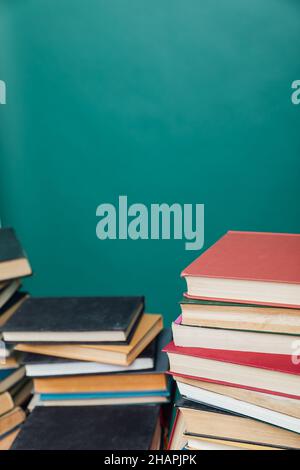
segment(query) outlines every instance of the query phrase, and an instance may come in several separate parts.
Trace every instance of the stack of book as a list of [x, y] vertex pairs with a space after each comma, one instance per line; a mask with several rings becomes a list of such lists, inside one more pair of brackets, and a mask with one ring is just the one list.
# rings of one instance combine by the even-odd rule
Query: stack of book
[[30, 275], [32, 271], [26, 256], [17, 238], [13, 229], [3, 227], [0, 231], [0, 450], [5, 450], [10, 447], [18, 432], [19, 425], [25, 420], [25, 408], [31, 394], [32, 384], [25, 376], [25, 368], [20, 365], [20, 355], [14, 353], [12, 347], [3, 341], [2, 332], [6, 324], [16, 311], [22, 304], [28, 296], [19, 290], [21, 286], [21, 278]]
[[[25, 353], [23, 358], [27, 376], [33, 378], [34, 396], [29, 406], [31, 413], [15, 443], [13, 448], [70, 448], [81, 440], [80, 448], [106, 448], [110, 437], [117, 447], [123, 445], [116, 442], [116, 430], [112, 423], [113, 415], [118, 416], [120, 428], [124, 434], [131, 419], [141, 420], [149, 415], [151, 435], [145, 430], [146, 439], [139, 445], [160, 448], [163, 431], [159, 421], [161, 405], [170, 401], [170, 382], [165, 373], [168, 368], [168, 362], [161, 350], [170, 340], [172, 332], [163, 329], [162, 315], [144, 313], [144, 297], [72, 297], [54, 298], [28, 298], [6, 324], [3, 333], [5, 341], [15, 344], [15, 350]], [[63, 429], [58, 428], [64, 422], [64, 432], [69, 438], [69, 443], [65, 439], [59, 440], [57, 436], [62, 436]], [[95, 429], [89, 429], [89, 422], [94, 418], [97, 422]], [[132, 435], [132, 446], [136, 445]], [[102, 437], [98, 432], [102, 428]], [[93, 438], [93, 431], [98, 434]], [[127, 440], [130, 436], [130, 425]], [[76, 425], [77, 419], [81, 426]]]
[[188, 290], [181, 303], [182, 314], [173, 324], [173, 341], [165, 349], [169, 357], [171, 373], [176, 380], [181, 396], [177, 403], [177, 413], [170, 441], [170, 449], [206, 449], [210, 450], [271, 449], [300, 449], [300, 235], [245, 232], [229, 232], [183, 271]]

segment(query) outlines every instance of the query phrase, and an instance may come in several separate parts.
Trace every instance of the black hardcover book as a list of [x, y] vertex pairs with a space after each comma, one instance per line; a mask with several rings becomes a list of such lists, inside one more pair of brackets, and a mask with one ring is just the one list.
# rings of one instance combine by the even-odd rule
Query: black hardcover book
[[15, 278], [17, 278], [30, 275], [32, 272], [25, 253], [23, 249], [12, 228], [0, 228], [0, 282]]
[[36, 407], [29, 416], [12, 446], [12, 450], [143, 450], [148, 450], [152, 448], [160, 414], [160, 407], [153, 405], [130, 405], [122, 406], [44, 407]]
[[12, 318], [8, 321], [3, 330], [5, 341], [12, 342], [77, 342], [81, 343], [94, 342], [127, 342], [134, 330], [144, 310], [144, 297], [57, 297], [46, 298], [30, 298], [25, 301]]

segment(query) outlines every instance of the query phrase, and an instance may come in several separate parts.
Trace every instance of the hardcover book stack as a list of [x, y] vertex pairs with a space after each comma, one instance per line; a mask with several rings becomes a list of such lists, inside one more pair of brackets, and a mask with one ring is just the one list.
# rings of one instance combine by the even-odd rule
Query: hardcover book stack
[[2, 332], [7, 322], [11, 318], [27, 297], [27, 294], [20, 291], [22, 277], [29, 276], [32, 272], [26, 256], [17, 238], [13, 229], [3, 227], [0, 231], [0, 450], [6, 450], [10, 447], [18, 432], [20, 424], [25, 420], [25, 408], [31, 394], [32, 385], [25, 375], [25, 368], [20, 365], [20, 355], [14, 353], [12, 347], [3, 341]]
[[[162, 315], [144, 313], [144, 297], [73, 297], [53, 298], [29, 298], [24, 302], [4, 328], [4, 337], [7, 342], [16, 344], [15, 350], [25, 353], [23, 360], [25, 365], [27, 376], [33, 378], [35, 394], [29, 406], [31, 414], [13, 448], [70, 448], [85, 436], [80, 448], [107, 448], [110, 433], [115, 432], [111, 439], [116, 439], [116, 429], [112, 426], [113, 416], [119, 416], [122, 433], [126, 432], [126, 425], [130, 425], [130, 419], [142, 420], [144, 415], [148, 417], [150, 422], [143, 445], [160, 449], [162, 433], [161, 418], [161, 404], [168, 403], [170, 398], [169, 381], [165, 373], [168, 367], [167, 357], [160, 351], [170, 340], [172, 332], [163, 329]], [[65, 438], [57, 441], [57, 436], [62, 436], [62, 432], [68, 435], [69, 443]], [[88, 424], [94, 419], [97, 423], [95, 429]], [[59, 422], [65, 423], [66, 428], [59, 430]], [[129, 426], [127, 439], [129, 439], [131, 426]], [[93, 438], [93, 428], [98, 434]], [[82, 424], [80, 428], [76, 424], [76, 420]], [[120, 442], [115, 442], [115, 446], [122, 446]], [[49, 439], [49, 435], [53, 436], [53, 441]], [[153, 429], [149, 436], [149, 428]], [[133, 449], [135, 444], [132, 436]]]
[[177, 413], [170, 442], [170, 449], [229, 450], [300, 449], [300, 242], [300, 235], [245, 232], [229, 232], [182, 272], [187, 282], [187, 291], [181, 303], [182, 314], [173, 324], [173, 341], [165, 348], [170, 362], [170, 371], [177, 383], [181, 396], [177, 403]]

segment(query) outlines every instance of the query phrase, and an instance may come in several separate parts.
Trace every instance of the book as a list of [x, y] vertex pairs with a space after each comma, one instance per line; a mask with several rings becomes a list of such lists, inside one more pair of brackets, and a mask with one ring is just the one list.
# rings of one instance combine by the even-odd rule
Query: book
[[23, 362], [25, 365], [27, 377], [44, 377], [59, 376], [82, 375], [104, 374], [113, 373], [126, 373], [135, 371], [152, 370], [154, 366], [154, 356], [143, 355], [144, 350], [140, 356], [127, 366], [123, 366], [117, 365], [83, 361], [78, 361], [74, 360], [28, 353], [24, 355]]
[[32, 377], [42, 377], [96, 374], [107, 374], [112, 373], [123, 374], [136, 372], [139, 373], [148, 373], [148, 371], [159, 373], [160, 372], [166, 372], [168, 369], [168, 360], [166, 355], [161, 351], [171, 340], [172, 335], [170, 329], [164, 329], [141, 353], [129, 366], [123, 366], [75, 360], [29, 353], [24, 353], [22, 362], [25, 366], [27, 376]]
[[289, 430], [300, 434], [300, 419], [272, 410], [224, 395], [220, 394], [179, 381], [177, 383], [180, 394], [186, 399], [200, 403], [204, 403], [218, 409], [231, 411], [239, 414], [245, 416]]
[[213, 439], [206, 437], [192, 436], [188, 436], [187, 444], [186, 448], [189, 450], [208, 450], [212, 451], [219, 450], [227, 450], [244, 451], [248, 450], [261, 451], [272, 451], [276, 450], [278, 451], [283, 449], [275, 447], [253, 444], [237, 441], [229, 440]]
[[162, 316], [158, 314], [144, 314], [141, 319], [133, 336], [131, 342], [127, 345], [114, 345], [116, 346], [91, 344], [78, 345], [70, 344], [56, 345], [36, 343], [21, 343], [17, 345], [15, 349], [20, 351], [61, 357], [83, 361], [98, 362], [110, 364], [129, 366], [160, 332], [163, 328]]
[[300, 346], [300, 337], [295, 335], [287, 335], [272, 333], [239, 331], [197, 326], [190, 326], [182, 324], [182, 317], [180, 316], [172, 325], [173, 336], [175, 345], [182, 347], [198, 347], [212, 349], [253, 352], [275, 354], [282, 354], [291, 356], [294, 350], [294, 346], [298, 340]]
[[58, 377], [34, 378], [34, 389], [36, 393], [61, 394], [104, 392], [108, 393], [113, 392], [153, 391], [167, 391], [167, 383], [165, 374], [132, 374], [128, 373], [121, 376], [117, 374], [107, 375], [103, 375]]
[[184, 348], [175, 346], [172, 341], [164, 350], [168, 355], [170, 363], [171, 374], [177, 376], [181, 376], [189, 378], [231, 386], [291, 398], [300, 399], [300, 372], [299, 365], [293, 363], [290, 356], [282, 355], [277, 355], [232, 351], [195, 348]]
[[199, 298], [211, 300], [234, 301], [245, 303], [259, 303], [300, 309], [300, 234], [288, 234], [249, 232], [239, 232], [229, 231], [220, 239], [185, 269], [183, 270], [182, 275], [186, 280], [188, 289], [187, 296], [194, 298]]
[[28, 379], [24, 378], [18, 382], [6, 392], [0, 394], [0, 415], [7, 413], [15, 407], [21, 406], [27, 401], [28, 401], [32, 392], [32, 383]]
[[0, 291], [0, 316], [1, 314], [1, 310], [19, 288], [21, 284], [19, 280], [13, 280], [5, 285]]
[[227, 329], [236, 330], [299, 335], [300, 333], [300, 309], [292, 309], [280, 307], [274, 307], [262, 305], [235, 303], [184, 298], [180, 303], [182, 314], [182, 323], [185, 325]]
[[[2, 329], [5, 324], [14, 314], [22, 304], [28, 297], [28, 294], [25, 292], [17, 291], [5, 304], [0, 310], [0, 328]], [[0, 337], [2, 337], [2, 333], [0, 333]]]
[[8, 390], [12, 387], [25, 376], [25, 369], [24, 367], [20, 367], [20, 368], [13, 370], [7, 377], [0, 381], [0, 393], [2, 393]]
[[144, 297], [44, 297], [42, 298], [28, 298], [21, 306], [14, 315], [5, 325], [3, 329], [4, 340], [8, 342], [72, 342], [76, 343], [95, 342], [126, 342], [138, 323], [144, 309]]
[[22, 423], [24, 422], [25, 418], [25, 412], [19, 407], [17, 407], [2, 416], [0, 416], [0, 438], [3, 437], [9, 432], [13, 430]]
[[249, 390], [226, 385], [222, 385], [210, 382], [178, 376], [174, 376], [176, 382], [191, 385], [198, 388], [215, 393], [219, 396], [223, 396], [232, 398], [242, 402], [255, 405], [266, 409], [272, 411], [300, 419], [300, 400], [296, 399]]
[[114, 395], [111, 397], [105, 397], [89, 398], [86, 396], [79, 398], [72, 397], [72, 398], [65, 399], [61, 396], [57, 396], [53, 399], [46, 398], [45, 396], [41, 397], [39, 394], [35, 394], [29, 404], [27, 409], [31, 412], [36, 406], [57, 406], [61, 407], [72, 406], [100, 406], [115, 405], [160, 404], [165, 404], [169, 402], [169, 396], [165, 394], [154, 395], [148, 394], [130, 396], [128, 395], [122, 397]]
[[0, 282], [12, 279], [28, 276], [32, 274], [31, 268], [25, 253], [20, 243], [15, 234], [15, 231], [11, 228], [0, 228]]
[[18, 427], [17, 429], [7, 434], [1, 438], [0, 439], [0, 451], [6, 451], [10, 449], [14, 441], [20, 430]]
[[190, 436], [200, 436], [221, 439], [239, 441], [268, 446], [275, 446], [287, 449], [300, 449], [300, 435], [296, 433], [259, 421], [233, 413], [202, 404], [189, 401], [181, 398], [176, 405], [182, 413], [185, 425], [185, 433]]
[[87, 406], [77, 407], [35, 407], [23, 426], [12, 446], [12, 450], [127, 450], [154, 450], [160, 448], [161, 435], [160, 416], [160, 407], [152, 405], [126, 406], [99, 406], [91, 407]]

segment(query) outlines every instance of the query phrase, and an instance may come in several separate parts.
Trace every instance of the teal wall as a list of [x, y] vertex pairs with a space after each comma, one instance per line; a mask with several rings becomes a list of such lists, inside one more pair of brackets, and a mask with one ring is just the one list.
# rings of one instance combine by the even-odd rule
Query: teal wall
[[33, 294], [83, 295], [145, 293], [149, 312], [163, 312], [168, 321], [178, 313], [177, 303], [186, 284], [179, 278], [180, 270], [198, 254], [184, 250], [184, 241], [99, 241], [96, 237], [96, 206], [103, 202], [117, 202], [118, 195], [127, 194], [130, 203], [205, 203], [205, 247], [229, 229], [300, 232], [300, 106], [291, 105], [291, 82], [300, 78], [300, 3], [295, 0], [227, 0], [223, 2], [216, 0], [0, 0], [0, 78], [7, 82], [7, 106], [0, 106], [0, 213], [3, 224], [15, 226], [31, 259], [36, 275], [25, 283]]

